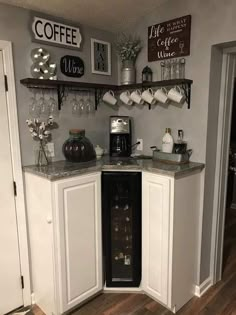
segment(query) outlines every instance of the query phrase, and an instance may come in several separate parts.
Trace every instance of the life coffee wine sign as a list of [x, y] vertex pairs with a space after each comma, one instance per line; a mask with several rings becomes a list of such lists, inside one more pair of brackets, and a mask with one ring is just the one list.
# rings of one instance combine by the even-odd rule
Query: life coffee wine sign
[[154, 61], [185, 56], [190, 55], [190, 45], [191, 23], [191, 15], [188, 15], [148, 27], [148, 62]]
[[33, 36], [35, 40], [53, 45], [59, 46], [60, 45], [73, 48], [80, 48], [81, 43], [82, 39], [80, 29], [76, 27], [56, 22], [51, 20], [36, 16], [33, 16], [32, 27]]
[[60, 66], [61, 72], [65, 75], [69, 77], [82, 77], [84, 74], [84, 63], [82, 59], [76, 56], [73, 56], [67, 55], [63, 57], [62, 57], [60, 61]]

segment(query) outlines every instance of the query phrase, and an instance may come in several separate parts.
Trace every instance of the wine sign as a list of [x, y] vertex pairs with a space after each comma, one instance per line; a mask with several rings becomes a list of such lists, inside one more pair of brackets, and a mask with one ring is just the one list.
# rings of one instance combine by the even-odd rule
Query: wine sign
[[190, 45], [191, 23], [191, 15], [188, 15], [148, 27], [148, 62], [154, 61], [180, 57], [190, 55]]
[[62, 56], [60, 63], [61, 72], [65, 75], [69, 77], [82, 77], [84, 74], [84, 63], [82, 59], [76, 56], [73, 56], [67, 55], [63, 57]]

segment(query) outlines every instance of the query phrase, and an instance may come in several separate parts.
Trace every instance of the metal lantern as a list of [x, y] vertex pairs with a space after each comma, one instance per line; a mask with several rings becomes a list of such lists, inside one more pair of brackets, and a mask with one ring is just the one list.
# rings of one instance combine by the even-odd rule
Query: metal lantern
[[153, 71], [152, 73], [151, 67], [150, 69], [147, 65], [142, 71], [142, 82], [152, 82], [152, 77]]

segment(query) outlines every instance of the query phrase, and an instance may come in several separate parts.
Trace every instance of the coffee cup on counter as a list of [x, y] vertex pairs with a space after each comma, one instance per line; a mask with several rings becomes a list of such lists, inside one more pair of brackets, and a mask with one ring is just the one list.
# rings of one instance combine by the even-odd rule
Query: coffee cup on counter
[[111, 89], [110, 91], [107, 91], [103, 96], [102, 100], [107, 103], [111, 105], [116, 105], [117, 101], [117, 100], [114, 95], [114, 93]]
[[130, 96], [131, 100], [135, 103], [139, 105], [142, 104], [144, 104], [144, 100], [142, 98], [142, 94], [140, 90], [136, 90], [132, 92]]
[[146, 89], [148, 90], [143, 91], [142, 95], [142, 99], [146, 102], [151, 105], [155, 104], [156, 101], [154, 97], [154, 93], [152, 89], [150, 88]]
[[166, 88], [162, 87], [164, 88], [157, 89], [155, 93], [154, 94], [154, 98], [158, 101], [164, 104], [166, 104], [168, 101], [167, 91]]
[[124, 104], [128, 105], [132, 105], [133, 103], [132, 99], [130, 97], [131, 95], [129, 91], [125, 91], [124, 93], [123, 91], [120, 95], [120, 99]]
[[179, 86], [175, 86], [175, 87], [170, 89], [167, 96], [168, 96], [168, 99], [177, 103], [183, 103], [185, 100], [185, 96], [182, 92], [181, 88]]

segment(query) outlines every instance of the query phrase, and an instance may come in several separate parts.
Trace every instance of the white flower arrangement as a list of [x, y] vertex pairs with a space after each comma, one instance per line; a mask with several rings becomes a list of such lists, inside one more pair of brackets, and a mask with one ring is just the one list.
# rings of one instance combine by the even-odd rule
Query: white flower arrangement
[[32, 119], [27, 119], [26, 122], [29, 128], [30, 133], [34, 140], [48, 142], [50, 138], [51, 134], [50, 128], [51, 129], [55, 128], [55, 124], [56, 125], [52, 116], [49, 116], [47, 122], [41, 121], [39, 119], [35, 119], [31, 120]]
[[116, 43], [116, 49], [119, 56], [122, 62], [128, 60], [130, 60], [135, 61], [137, 57], [138, 54], [142, 48], [141, 43], [141, 39], [137, 37], [133, 37], [132, 35], [127, 35], [123, 33], [119, 35], [119, 36]]

